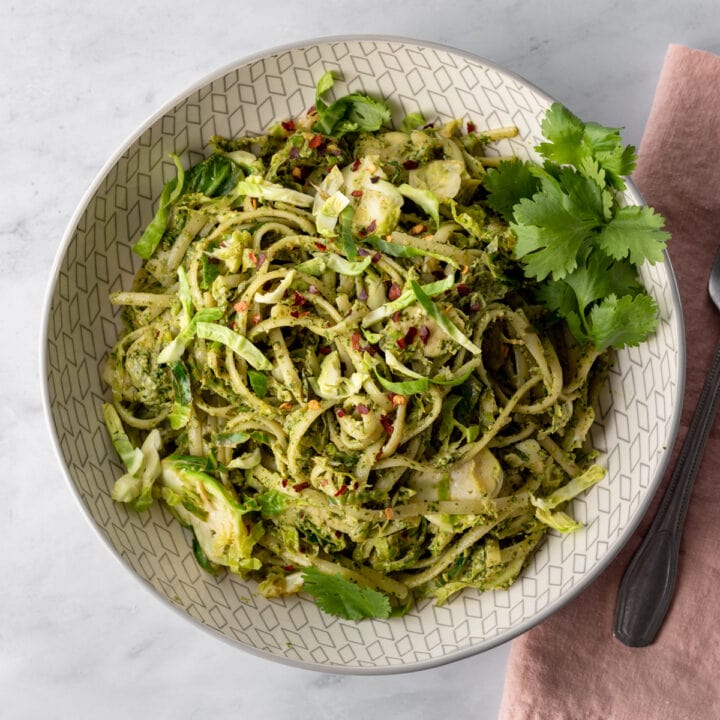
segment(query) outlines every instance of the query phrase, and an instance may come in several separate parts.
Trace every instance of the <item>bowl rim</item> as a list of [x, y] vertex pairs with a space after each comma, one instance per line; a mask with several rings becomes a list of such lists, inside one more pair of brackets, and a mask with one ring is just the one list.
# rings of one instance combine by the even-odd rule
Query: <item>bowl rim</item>
[[[467, 658], [507, 643], [543, 622], [580, 594], [603, 573], [629, 540], [646, 514], [661, 484], [668, 467], [679, 430], [686, 384], [686, 352], [684, 316], [677, 281], [667, 250], [663, 251], [678, 333], [677, 363], [678, 367], [677, 396], [680, 400], [674, 404], [670, 421], [670, 434], [657, 470], [627, 526], [588, 575], [580, 579], [572, 588], [531, 618], [491, 639], [459, 649], [442, 656], [409, 664], [363, 666], [324, 665], [291, 658], [238, 642], [200, 621], [175, 604], [138, 573], [116, 549], [90, 515], [74, 482], [60, 445], [51, 407], [48, 382], [49, 359], [47, 346], [52, 302], [58, 281], [60, 268], [78, 223], [96, 192], [112, 168], [139, 137], [157, 121], [192, 94], [236, 69], [269, 56], [305, 47], [346, 42], [377, 42], [410, 44], [420, 48], [449, 53], [485, 66], [519, 82], [550, 103], [556, 99], [522, 76], [480, 55], [445, 44], [400, 35], [344, 34], [316, 37], [266, 48], [228, 63], [204, 75], [164, 103], [132, 131], [104, 163], [84, 193], [69, 220], [51, 267], [42, 308], [39, 355], [42, 402], [45, 418], [56, 457], [66, 481], [87, 522], [104, 545], [137, 582], [155, 598], [187, 621], [231, 646], [263, 659], [306, 670], [349, 675], [391, 675], [431, 669]], [[625, 178], [627, 189], [635, 204], [646, 205], [638, 189], [630, 178]]]

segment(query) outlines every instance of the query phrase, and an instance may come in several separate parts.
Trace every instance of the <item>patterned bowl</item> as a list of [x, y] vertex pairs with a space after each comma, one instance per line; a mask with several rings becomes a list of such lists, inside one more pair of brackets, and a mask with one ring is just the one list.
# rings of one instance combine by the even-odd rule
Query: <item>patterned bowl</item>
[[[531, 628], [580, 592], [613, 558], [632, 533], [657, 489], [677, 430], [684, 380], [683, 330], [678, 295], [669, 261], [642, 269], [645, 284], [660, 306], [661, 320], [656, 334], [643, 346], [618, 353], [591, 437], [609, 471], [607, 478], [573, 503], [572, 513], [585, 527], [565, 536], [552, 533], [511, 589], [480, 594], [467, 591], [441, 608], [427, 600], [403, 618], [355, 623], [323, 615], [312, 602], [296, 595], [287, 599], [264, 599], [253, 584], [231, 575], [218, 580], [199, 569], [183, 530], [158, 502], [149, 513], [137, 514], [112, 501], [109, 488], [122, 471], [102, 424], [101, 403], [107, 394], [100, 377], [101, 362], [119, 332], [118, 314], [109, 304], [108, 293], [127, 287], [139, 263], [129, 246], [153, 215], [154, 203], [175, 169], [167, 154], [175, 151], [192, 164], [202, 159], [211, 136], [265, 131], [278, 120], [302, 114], [314, 101], [314, 85], [324, 70], [333, 69], [344, 78], [340, 91], [359, 89], [391, 98], [399, 118], [416, 110], [443, 120], [459, 117], [490, 126], [517, 125], [520, 134], [502, 149], [529, 158], [540, 137], [540, 121], [551, 99], [529, 83], [481, 58], [444, 47], [403, 39], [359, 37], [312, 41], [267, 52], [221, 71], [160, 110], [111, 158], [84, 197], [69, 226], [58, 255], [47, 300], [43, 361], [45, 399], [52, 435], [72, 489], [101, 538], [127, 568], [173, 608], [215, 634], [251, 652], [288, 663], [328, 671], [387, 673], [425, 668], [487, 650]], [[630, 184], [625, 200], [637, 204], [643, 201]]]

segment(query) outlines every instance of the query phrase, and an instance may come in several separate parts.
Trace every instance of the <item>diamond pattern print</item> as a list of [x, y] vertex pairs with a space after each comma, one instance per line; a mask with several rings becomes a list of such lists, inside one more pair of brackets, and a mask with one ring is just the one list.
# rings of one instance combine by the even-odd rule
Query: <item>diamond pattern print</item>
[[[281, 119], [299, 114], [313, 103], [315, 81], [328, 68], [345, 77], [337, 92], [360, 89], [390, 97], [396, 121], [418, 109], [429, 119], [471, 118], [479, 126], [517, 124], [520, 137], [502, 143], [499, 151], [529, 157], [540, 136], [540, 119], [551, 100], [521, 80], [481, 60], [447, 50], [398, 41], [347, 40], [291, 48], [239, 66], [177, 102], [137, 136], [104, 175], [65, 240], [47, 315], [47, 383], [50, 411], [67, 472], [87, 512], [125, 564], [192, 619], [239, 645], [288, 662], [361, 672], [383, 672], [435, 664], [491, 647], [526, 629], [559, 606], [564, 594], [582, 586], [617, 551], [652, 496], [674, 435], [681, 387], [681, 328], [671, 271], [665, 263], [643, 269], [643, 279], [662, 311], [656, 338], [640, 349], [618, 353], [591, 436], [610, 472], [607, 480], [578, 502], [577, 510], [587, 527], [572, 536], [552, 535], [535, 556], [522, 579], [508, 590], [479, 594], [467, 592], [440, 609], [425, 601], [408, 616], [383, 622], [350, 623], [322, 614], [312, 602], [296, 596], [281, 600], [263, 600], [254, 584], [230, 575], [216, 579], [199, 572], [184, 531], [160, 505], [141, 516], [110, 500], [110, 488], [120, 469], [101, 425], [99, 405], [106, 392], [99, 377], [102, 360], [117, 333], [117, 316], [107, 299], [110, 291], [128, 286], [138, 264], [129, 247], [153, 215], [155, 200], [174, 171], [167, 153], [178, 152], [187, 164], [202, 158], [211, 134], [261, 133]], [[641, 200], [629, 189], [628, 203]]]

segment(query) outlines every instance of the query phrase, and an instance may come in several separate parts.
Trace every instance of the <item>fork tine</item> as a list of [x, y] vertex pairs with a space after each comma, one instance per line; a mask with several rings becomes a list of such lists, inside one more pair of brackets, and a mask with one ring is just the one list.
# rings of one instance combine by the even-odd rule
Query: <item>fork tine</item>
[[720, 251], [718, 251], [712, 267], [708, 283], [708, 292], [716, 307], [720, 310]]

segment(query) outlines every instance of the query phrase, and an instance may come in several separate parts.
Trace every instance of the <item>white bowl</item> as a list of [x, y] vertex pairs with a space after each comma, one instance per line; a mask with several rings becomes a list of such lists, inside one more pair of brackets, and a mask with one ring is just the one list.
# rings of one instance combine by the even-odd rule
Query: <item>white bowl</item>
[[[361, 90], [391, 98], [398, 118], [417, 110], [443, 120], [459, 117], [490, 127], [517, 124], [519, 136], [506, 142], [505, 150], [530, 158], [541, 136], [540, 122], [552, 99], [522, 79], [476, 56], [441, 46], [406, 39], [359, 37], [312, 41], [276, 49], [237, 64], [200, 83], [153, 115], [110, 159], [81, 202], [65, 234], [54, 269], [46, 307], [46, 338], [43, 355], [46, 407], [57, 450], [73, 491], [98, 533], [124, 565], [173, 608], [215, 634], [247, 650], [287, 663], [329, 671], [387, 673], [425, 668], [487, 650], [531, 628], [580, 592], [613, 558], [637, 526], [660, 482], [677, 431], [684, 383], [683, 325], [677, 290], [669, 261], [642, 269], [643, 281], [660, 306], [660, 324], [652, 338], [640, 347], [618, 353], [591, 438], [609, 472], [607, 478], [573, 503], [572, 512], [586, 527], [569, 535], [550, 534], [518, 581], [508, 591], [465, 592], [441, 608], [427, 600], [403, 618], [355, 623], [326, 616], [310, 601], [298, 596], [282, 599], [263, 599], [253, 583], [231, 575], [218, 580], [199, 569], [184, 530], [158, 502], [149, 513], [138, 514], [111, 500], [110, 487], [122, 471], [102, 424], [101, 403], [107, 394], [99, 376], [102, 359], [114, 342], [119, 328], [118, 318], [108, 299], [109, 293], [127, 287], [139, 265], [129, 246], [153, 215], [154, 203], [175, 169], [167, 154], [174, 152], [193, 164], [203, 157], [211, 136], [265, 131], [278, 120], [300, 115], [314, 102], [315, 83], [324, 70], [333, 69], [345, 79], [338, 89]], [[640, 194], [629, 184], [625, 201], [640, 204]]]

